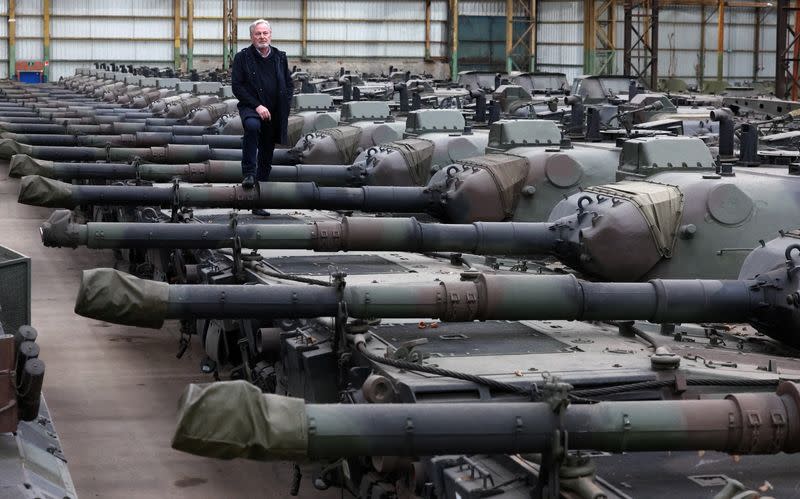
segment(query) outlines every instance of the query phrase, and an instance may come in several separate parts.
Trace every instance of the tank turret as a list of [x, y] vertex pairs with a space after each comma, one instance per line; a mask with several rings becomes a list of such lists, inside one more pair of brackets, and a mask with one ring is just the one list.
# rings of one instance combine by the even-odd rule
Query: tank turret
[[301, 153], [301, 162], [316, 164], [351, 164], [359, 153], [371, 147], [391, 142], [400, 139], [405, 123], [393, 119], [387, 102], [379, 101], [355, 101], [344, 103], [341, 108], [340, 125], [306, 134], [295, 146]]
[[565, 256], [567, 263], [602, 279], [625, 280], [638, 280], [656, 276], [666, 278], [699, 275], [715, 278], [734, 278], [755, 241], [769, 239], [773, 234], [797, 225], [794, 214], [798, 211], [798, 179], [777, 174], [756, 174], [739, 170], [734, 177], [697, 173], [660, 173], [644, 181], [625, 181], [615, 184], [589, 187], [558, 203], [552, 210], [549, 220], [554, 221], [575, 216], [576, 229], [563, 245], [573, 247]]

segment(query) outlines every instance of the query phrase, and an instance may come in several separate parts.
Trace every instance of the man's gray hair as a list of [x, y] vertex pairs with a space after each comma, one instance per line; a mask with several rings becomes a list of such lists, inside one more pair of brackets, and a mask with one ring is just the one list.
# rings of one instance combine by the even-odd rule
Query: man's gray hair
[[263, 19], [258, 19], [251, 23], [249, 27], [250, 36], [252, 37], [254, 31], [257, 25], [261, 24], [265, 24], [270, 30], [271, 32], [271, 26], [269, 22], [267, 20]]

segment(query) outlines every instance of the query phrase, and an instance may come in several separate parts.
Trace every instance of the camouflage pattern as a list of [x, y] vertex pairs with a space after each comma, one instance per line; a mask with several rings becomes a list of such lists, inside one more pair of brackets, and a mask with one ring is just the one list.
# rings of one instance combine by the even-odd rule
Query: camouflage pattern
[[149, 131], [122, 135], [67, 135], [45, 134], [18, 134], [6, 132], [0, 134], [0, 138], [13, 140], [20, 144], [52, 146], [87, 147], [143, 147], [164, 146], [170, 144], [209, 145], [210, 147], [226, 149], [241, 149], [241, 137], [226, 135], [176, 135], [170, 132], [161, 132]]
[[[240, 161], [211, 160], [200, 163], [176, 164], [138, 163], [99, 163], [55, 162], [36, 159], [24, 154], [15, 154], [10, 161], [9, 177], [17, 178], [33, 175], [62, 180], [73, 180], [90, 179], [110, 181], [136, 179], [155, 182], [170, 182], [174, 179], [195, 183], [239, 183], [242, 177]], [[379, 179], [373, 173], [376, 167], [386, 166], [384, 162], [377, 161], [369, 171], [363, 165], [274, 165], [268, 182], [306, 182], [313, 181], [321, 186], [356, 186], [377, 184]], [[401, 181], [392, 185], [404, 185]]]
[[22, 178], [18, 202], [39, 206], [72, 208], [85, 204], [146, 205], [163, 206], [227, 207], [244, 209], [269, 208], [349, 209], [369, 212], [378, 211], [389, 211], [405, 213], [429, 212], [433, 214], [440, 214], [439, 191], [420, 187], [367, 186], [358, 188], [320, 187], [311, 182], [285, 183], [274, 182], [258, 183], [255, 189], [243, 189], [241, 185], [225, 186], [220, 185], [176, 186], [171, 188], [157, 187], [73, 185], [33, 175]]
[[[800, 290], [800, 282], [793, 259], [789, 263], [764, 260], [756, 275], [743, 280], [672, 280], [654, 279], [645, 283], [598, 283], [580, 280], [571, 275], [544, 275], [464, 273], [460, 281], [442, 280], [433, 283], [377, 284], [349, 284], [340, 292], [335, 287], [277, 284], [266, 286], [220, 285], [172, 285], [139, 279], [112, 269], [95, 269], [84, 272], [75, 310], [78, 314], [105, 321], [135, 326], [158, 327], [167, 319], [225, 319], [243, 317], [265, 319], [333, 316], [343, 305], [349, 317], [360, 319], [391, 318], [432, 318], [444, 321], [503, 320], [643, 320], [656, 323], [713, 322], [748, 322], [763, 334], [780, 339], [794, 346], [800, 345], [800, 310], [785, 297]], [[119, 308], [108, 302], [118, 296], [118, 290], [125, 290], [127, 306]]]
[[12, 139], [0, 139], [0, 158], [9, 159], [16, 154], [24, 154], [40, 159], [48, 160], [89, 161], [132, 161], [137, 158], [141, 160], [158, 163], [183, 163], [200, 162], [210, 160], [241, 160], [241, 149], [231, 149], [213, 148], [206, 144], [168, 144], [162, 147], [92, 147], [48, 146], [33, 146], [20, 143]]
[[[203, 456], [229, 459], [239, 457], [260, 460], [297, 459], [299, 455], [314, 459], [373, 456], [414, 456], [440, 454], [510, 454], [544, 452], [551, 448], [554, 432], [568, 433], [570, 449], [616, 452], [711, 450], [739, 454], [794, 453], [800, 451], [800, 392], [797, 383], [783, 382], [774, 393], [735, 393], [718, 400], [604, 402], [585, 405], [572, 405], [564, 409], [560, 419], [548, 402], [518, 402], [382, 404], [308, 404], [299, 399], [265, 394], [241, 380], [204, 386], [190, 385], [182, 398], [173, 448]], [[754, 421], [780, 421], [776, 424], [751, 424]]]

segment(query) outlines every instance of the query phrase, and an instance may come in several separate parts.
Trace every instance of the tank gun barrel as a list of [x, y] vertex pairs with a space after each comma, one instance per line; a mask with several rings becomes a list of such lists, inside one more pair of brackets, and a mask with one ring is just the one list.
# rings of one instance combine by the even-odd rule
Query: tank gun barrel
[[242, 247], [253, 249], [306, 249], [320, 251], [378, 250], [420, 252], [450, 251], [483, 254], [526, 255], [548, 253], [560, 239], [560, 232], [550, 223], [483, 222], [468, 224], [445, 224], [421, 223], [413, 218], [383, 218], [347, 217], [340, 221], [324, 221], [305, 224], [256, 225], [240, 224], [179, 224], [107, 222], [72, 223], [70, 210], [56, 210], [40, 228], [43, 242], [48, 247], [132, 248], [155, 248], [211, 249], [234, 246], [234, 240]]
[[147, 161], [159, 163], [182, 163], [206, 161], [211, 159], [222, 160], [241, 160], [241, 149], [229, 149], [213, 148], [206, 144], [169, 144], [165, 146], [151, 147], [95, 147], [43, 146], [23, 144], [11, 139], [0, 139], [0, 158], [9, 159], [16, 154], [25, 154], [42, 160], [71, 161], [132, 161], [137, 158]]
[[[16, 154], [11, 158], [9, 176], [16, 178], [32, 175], [36, 175], [64, 181], [93, 179], [120, 180], [138, 179], [155, 182], [171, 182], [174, 178], [193, 183], [237, 183], [242, 181], [241, 161], [210, 160], [200, 163], [172, 164], [150, 163], [94, 163], [57, 162], [37, 159], [24, 154]], [[272, 165], [269, 182], [313, 182], [325, 186], [352, 186], [365, 184], [367, 174], [364, 167], [357, 165]]]
[[774, 393], [729, 394], [724, 399], [714, 400], [604, 402], [566, 407], [561, 416], [546, 402], [504, 402], [429, 404], [307, 404], [301, 399], [261, 393], [258, 388], [243, 381], [232, 381], [202, 386], [190, 384], [181, 399], [178, 424], [172, 442], [173, 448], [203, 456], [228, 459], [241, 457], [259, 460], [310, 458], [314, 459], [365, 456], [417, 456], [451, 454], [509, 454], [543, 452], [552, 444], [553, 434], [559, 430], [568, 434], [570, 449], [622, 452], [709, 450], [738, 454], [794, 453], [800, 449], [800, 392], [796, 383], [783, 382]]
[[357, 210], [369, 212], [382, 211], [403, 213], [440, 212], [439, 191], [420, 187], [370, 186], [349, 188], [343, 187], [320, 187], [310, 182], [289, 183], [263, 182], [253, 189], [245, 189], [238, 185], [176, 185], [172, 187], [102, 186], [74, 185], [30, 174], [22, 179], [18, 201], [23, 204], [59, 208], [72, 208], [86, 204], [123, 205], [145, 205], [167, 207], [179, 206], [213, 208], [253, 209], [257, 208], [280, 209], [326, 209]]
[[206, 145], [213, 148], [232, 149], [241, 149], [241, 137], [232, 135], [193, 135], [175, 134], [170, 131], [139, 131], [129, 134], [104, 134], [86, 135], [18, 133], [4, 132], [0, 134], [0, 138], [13, 140], [20, 144], [26, 144], [32, 146], [98, 147], [142, 147], [165, 146], [169, 144]]
[[[286, 285], [176, 285], [144, 280], [110, 269], [85, 270], [74, 310], [80, 315], [119, 324], [159, 328], [165, 319], [214, 318], [220, 319], [244, 317], [265, 319], [335, 316], [339, 306], [344, 305], [350, 317], [362, 319], [383, 318], [431, 318], [446, 321], [498, 320], [647, 320], [653, 322], [707, 322], [716, 321], [745, 322], [758, 314], [766, 304], [786, 307], [787, 282], [781, 294], [752, 280], [655, 280], [643, 283], [595, 283], [580, 280], [570, 275], [500, 275], [474, 274], [460, 281], [407, 284], [401, 287], [391, 284], [346, 285], [340, 294], [335, 287]], [[787, 320], [783, 327], [789, 329], [793, 327]]]

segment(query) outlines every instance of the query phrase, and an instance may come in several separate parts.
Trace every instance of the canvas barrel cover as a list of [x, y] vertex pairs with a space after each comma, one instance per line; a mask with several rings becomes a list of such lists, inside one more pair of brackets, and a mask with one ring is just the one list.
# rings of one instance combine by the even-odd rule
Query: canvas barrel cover
[[30, 204], [35, 206], [52, 207], [61, 207], [69, 204], [72, 198], [70, 185], [59, 181], [50, 179], [36, 175], [30, 175], [22, 178], [20, 185], [20, 189], [18, 201], [23, 204]]
[[308, 446], [305, 405], [302, 399], [263, 394], [257, 387], [243, 380], [202, 385], [190, 384], [179, 402], [178, 424], [172, 441], [172, 448], [202, 456], [223, 459], [244, 458], [263, 461], [278, 459], [297, 459], [306, 456]]
[[128, 274], [111, 269], [98, 268], [84, 271], [74, 311], [80, 315], [110, 322], [153, 328], [161, 328], [168, 305], [169, 295], [169, 284], [137, 278]]

